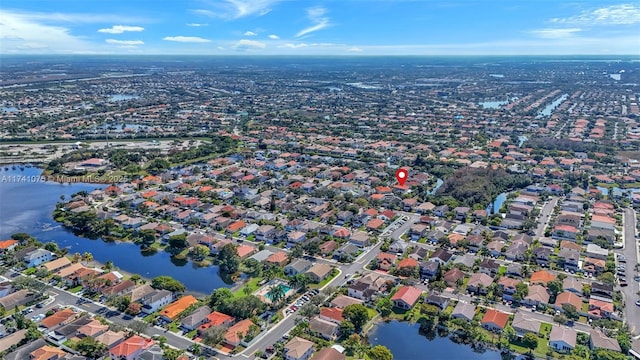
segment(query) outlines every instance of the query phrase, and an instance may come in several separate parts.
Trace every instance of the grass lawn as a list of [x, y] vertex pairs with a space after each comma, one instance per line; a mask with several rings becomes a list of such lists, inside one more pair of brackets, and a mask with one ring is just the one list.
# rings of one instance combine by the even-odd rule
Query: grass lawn
[[197, 334], [198, 330], [196, 329], [193, 330], [185, 334], [184, 336], [190, 339], [194, 337]]
[[70, 288], [68, 291], [72, 293], [78, 293], [84, 288], [81, 285], [79, 286], [77, 286], [73, 288]]
[[377, 314], [378, 316], [378, 312], [374, 309], [367, 307], [367, 311], [369, 318], [370, 319], [374, 318]]
[[177, 322], [171, 322], [168, 327], [169, 331], [176, 333], [180, 331], [179, 328], [179, 323]]
[[151, 314], [144, 317], [143, 320], [144, 321], [148, 323], [154, 323], [158, 316], [155, 312], [154, 314]]
[[505, 265], [500, 265], [500, 267], [498, 271], [498, 275], [500, 275], [501, 276], [506, 274], [507, 268]]
[[540, 337], [547, 339], [552, 329], [552, 325], [548, 323], [542, 323], [540, 329]]
[[233, 293], [235, 298], [240, 297], [244, 297], [245, 293], [243, 289], [247, 287], [250, 289], [250, 294], [254, 292], [259, 288], [258, 283], [263, 279], [260, 277], [255, 277], [257, 278], [252, 278], [236, 291]]

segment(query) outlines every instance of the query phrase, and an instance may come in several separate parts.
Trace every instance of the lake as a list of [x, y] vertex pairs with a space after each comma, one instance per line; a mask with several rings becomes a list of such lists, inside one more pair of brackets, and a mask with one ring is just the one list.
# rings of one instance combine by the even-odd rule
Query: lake
[[383, 345], [390, 349], [394, 356], [394, 360], [420, 360], [424, 359], [435, 360], [497, 360], [501, 359], [499, 352], [487, 350], [481, 353], [475, 351], [468, 345], [458, 344], [446, 337], [441, 337], [436, 335], [433, 339], [428, 338], [420, 333], [419, 328], [419, 324], [411, 324], [407, 322], [392, 321], [387, 323], [383, 322], [379, 323], [371, 329], [368, 335], [369, 341], [372, 345]]
[[7, 239], [15, 232], [26, 232], [43, 242], [55, 241], [61, 248], [68, 248], [70, 253], [92, 253], [96, 261], [102, 262], [111, 261], [118, 267], [126, 272], [139, 274], [144, 277], [149, 278], [161, 275], [169, 275], [182, 282], [190, 292], [208, 294], [218, 287], [227, 287], [218, 274], [218, 268], [214, 266], [203, 268], [197, 267], [189, 262], [172, 261], [171, 257], [165, 252], [143, 255], [137, 245], [130, 243], [111, 243], [79, 237], [64, 228], [52, 219], [52, 213], [63, 194], [67, 199], [73, 194], [83, 190], [89, 192], [97, 188], [102, 188], [106, 185], [81, 183], [65, 184], [37, 181], [42, 170], [34, 167], [20, 168], [13, 169], [11, 165], [0, 167], [0, 240]]
[[486, 209], [489, 215], [493, 214], [498, 213], [504, 203], [507, 199], [508, 192], [504, 192], [498, 195], [497, 195], [493, 202]]

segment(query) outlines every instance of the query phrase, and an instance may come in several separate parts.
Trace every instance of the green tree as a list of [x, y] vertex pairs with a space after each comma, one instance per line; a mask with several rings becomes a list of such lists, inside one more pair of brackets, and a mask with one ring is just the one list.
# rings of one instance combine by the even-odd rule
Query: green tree
[[341, 336], [346, 337], [348, 337], [355, 333], [356, 331], [355, 327], [353, 323], [347, 320], [343, 320], [339, 325], [339, 329]]
[[101, 357], [105, 354], [107, 350], [107, 346], [91, 337], [87, 336], [79, 340], [75, 345], [75, 349], [82, 354], [82, 355], [91, 359], [97, 359]]
[[209, 255], [210, 251], [208, 247], [204, 245], [195, 245], [195, 246], [191, 248], [190, 254], [193, 259], [197, 261], [202, 261], [208, 255]]
[[237, 252], [237, 247], [233, 244], [228, 244], [223, 246], [218, 255], [218, 260], [221, 271], [226, 274], [233, 274], [237, 272], [239, 268], [240, 263], [240, 259]]
[[547, 283], [547, 287], [553, 299], [562, 291], [562, 283], [558, 280], [554, 280]]
[[320, 313], [320, 309], [316, 306], [309, 302], [309, 303], [304, 304], [299, 310], [298, 314], [308, 319], [310, 319], [316, 315]]
[[377, 302], [376, 307], [377, 309], [383, 317], [386, 317], [391, 314], [393, 308], [393, 304], [389, 298], [383, 297]]
[[181, 349], [177, 349], [166, 347], [163, 351], [163, 359], [168, 360], [177, 360], [185, 351]]
[[303, 248], [300, 244], [297, 244], [291, 249], [290, 256], [293, 259], [301, 258], [302, 257], [304, 253], [304, 249]]
[[393, 360], [393, 356], [390, 350], [384, 346], [382, 345], [376, 345], [367, 352], [367, 356], [368, 355], [370, 360]]
[[533, 350], [537, 347], [538, 343], [538, 338], [535, 334], [531, 333], [525, 333], [522, 339], [522, 344], [526, 347], [532, 350]]
[[152, 279], [151, 286], [156, 289], [164, 289], [173, 292], [183, 292], [187, 289], [182, 283], [169, 276], [159, 276]]
[[186, 239], [186, 233], [181, 233], [183, 234], [174, 235], [169, 238], [168, 243], [170, 247], [178, 249], [183, 249], [187, 247], [189, 245]]
[[352, 304], [346, 306], [343, 311], [343, 317], [347, 320], [354, 324], [355, 328], [358, 332], [362, 330], [363, 326], [366, 324], [369, 319], [369, 317], [367, 309], [364, 305], [360, 304]]
[[207, 329], [202, 332], [202, 340], [205, 345], [211, 346], [215, 346], [221, 342], [228, 328], [224, 326], [217, 326], [215, 327], [211, 327]]
[[283, 284], [278, 284], [270, 288], [266, 295], [272, 302], [272, 303], [277, 305], [278, 304], [283, 300], [284, 300], [286, 294], [286, 290]]
[[608, 284], [614, 284], [615, 282], [615, 277], [613, 273], [609, 272], [605, 272], [600, 275], [599, 275], [597, 279], [602, 282]]
[[209, 304], [211, 308], [216, 309], [220, 309], [224, 307], [230, 302], [233, 297], [233, 294], [230, 289], [226, 288], [218, 288], [212, 293], [209, 300]]
[[92, 254], [88, 252], [85, 252], [82, 256], [82, 261], [88, 263], [92, 261], [94, 259]]
[[579, 318], [579, 314], [577, 309], [571, 304], [562, 304], [562, 309], [564, 313], [569, 319], [576, 320]]
[[293, 288], [306, 290], [306, 289], [308, 285], [311, 281], [308, 275], [303, 273], [300, 273], [290, 277], [289, 283]]
[[128, 326], [134, 334], [138, 334], [138, 335], [144, 332], [149, 326], [149, 324], [145, 322], [137, 320], [133, 320]]

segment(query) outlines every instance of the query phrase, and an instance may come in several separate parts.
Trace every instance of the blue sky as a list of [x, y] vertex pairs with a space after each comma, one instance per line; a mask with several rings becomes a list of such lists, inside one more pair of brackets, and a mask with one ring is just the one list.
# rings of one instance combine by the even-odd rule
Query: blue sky
[[196, 54], [229, 55], [245, 54], [266, 55], [534, 55], [613, 54], [640, 54], [640, 2], [535, 0], [233, 0], [3, 0], [0, 4], [0, 54]]

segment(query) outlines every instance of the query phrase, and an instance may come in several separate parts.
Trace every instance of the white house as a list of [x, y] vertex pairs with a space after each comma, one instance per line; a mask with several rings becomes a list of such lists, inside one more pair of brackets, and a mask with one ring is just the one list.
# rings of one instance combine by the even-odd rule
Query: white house
[[140, 301], [143, 305], [141, 311], [146, 314], [151, 314], [172, 302], [173, 298], [173, 293], [167, 290], [156, 290], [143, 297]]
[[29, 268], [38, 266], [46, 262], [50, 261], [54, 258], [54, 254], [52, 252], [42, 249], [37, 249], [26, 254], [23, 258], [26, 264]]

